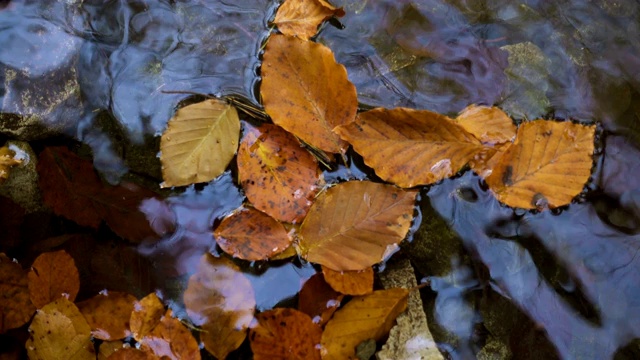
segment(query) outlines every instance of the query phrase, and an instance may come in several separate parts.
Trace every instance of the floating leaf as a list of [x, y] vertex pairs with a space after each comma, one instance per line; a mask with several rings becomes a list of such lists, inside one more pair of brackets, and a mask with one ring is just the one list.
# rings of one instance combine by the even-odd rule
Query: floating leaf
[[430, 111], [399, 108], [390, 110], [378, 108], [359, 114], [356, 122], [338, 127], [334, 130], [344, 139], [352, 144], [355, 151], [362, 155], [366, 164], [373, 168], [378, 176], [385, 180], [407, 188], [419, 185], [427, 185], [452, 176], [484, 149], [483, 145], [472, 135], [447, 117]]
[[45, 305], [59, 298], [64, 297], [73, 302], [77, 296], [80, 286], [79, 274], [73, 258], [63, 250], [58, 251], [43, 253], [36, 258], [28, 274], [30, 298], [32, 302], [37, 308], [41, 308]]
[[497, 107], [493, 107], [470, 105], [461, 112], [454, 121], [468, 132], [473, 135], [484, 144], [493, 145], [513, 141], [516, 133], [516, 127], [510, 117]]
[[316, 34], [318, 26], [323, 22], [333, 16], [341, 17], [345, 14], [341, 7], [337, 9], [324, 1], [318, 0], [286, 0], [278, 9], [274, 22], [283, 34], [291, 36], [297, 36], [303, 39], [308, 39]]
[[337, 292], [325, 281], [323, 274], [320, 272], [315, 274], [305, 282], [298, 296], [298, 309], [311, 317], [314, 322], [320, 326], [324, 326], [341, 304], [344, 295]]
[[311, 205], [312, 201], [319, 189], [318, 185], [320, 173], [315, 157], [303, 148], [295, 137], [278, 126], [268, 124], [264, 124], [257, 128], [247, 125], [244, 130], [243, 138], [238, 151], [238, 176], [247, 197], [254, 207], [268, 214], [279, 221], [290, 222], [297, 222], [303, 219]]
[[201, 259], [197, 272], [190, 277], [187, 288], [184, 294], [184, 301], [188, 315], [196, 326], [201, 326], [200, 339], [204, 344], [206, 349], [218, 359], [224, 359], [232, 351], [238, 348], [246, 338], [247, 330], [252, 320], [256, 305], [255, 295], [251, 284], [247, 278], [236, 265], [226, 258], [216, 258], [209, 254], [205, 254]]
[[129, 328], [129, 321], [137, 299], [132, 295], [120, 292], [113, 291], [107, 292], [106, 291], [97, 295], [90, 299], [78, 303], [78, 307], [87, 320], [91, 327], [93, 337], [103, 340], [115, 340], [122, 339], [131, 335]]
[[151, 331], [159, 322], [162, 316], [165, 312], [164, 305], [155, 293], [151, 293], [135, 303], [130, 319], [130, 329], [134, 338], [139, 341]]
[[160, 358], [197, 360], [201, 360], [200, 350], [197, 342], [188, 328], [187, 328], [177, 319], [172, 316], [172, 311], [168, 310], [159, 323], [153, 330], [140, 341], [141, 345], [141, 350], [151, 352]]
[[28, 280], [26, 272], [22, 269], [20, 265], [14, 262], [4, 254], [0, 252], [0, 333], [4, 333], [9, 329], [17, 328], [28, 322], [35, 310], [30, 298], [28, 286]]
[[347, 145], [331, 130], [336, 126], [353, 121], [357, 108], [357, 99], [355, 87], [349, 82], [345, 68], [336, 62], [330, 49], [320, 44], [282, 35], [272, 35], [266, 46], [261, 70], [262, 80], [260, 91], [265, 109], [275, 123], [315, 147], [330, 153], [343, 152]]
[[322, 266], [322, 271], [324, 275], [324, 280], [336, 291], [346, 295], [364, 295], [372, 292], [373, 290], [374, 275], [373, 268], [370, 267], [359, 271], [335, 271], [325, 266]]
[[301, 360], [314, 359], [321, 360], [319, 347], [322, 331], [318, 325], [313, 323], [310, 317], [306, 314], [297, 310], [288, 308], [276, 308], [256, 315], [257, 325], [250, 328], [250, 342], [254, 360], [263, 359], [267, 360], [274, 359], [297, 359]]
[[250, 261], [259, 260], [265, 260], [285, 250], [291, 244], [292, 240], [282, 224], [276, 220], [260, 211], [250, 208], [241, 208], [236, 211], [224, 219], [216, 229], [214, 233], [217, 243], [226, 253], [239, 258]]
[[240, 124], [236, 109], [224, 101], [212, 99], [180, 108], [169, 122], [167, 128], [161, 138], [160, 146], [163, 180], [162, 187], [180, 186], [209, 181], [222, 174], [236, 152], [239, 140]]
[[117, 351], [108, 357], [107, 360], [155, 360], [160, 358], [151, 352], [139, 350], [135, 348], [125, 348]]
[[309, 261], [321, 264], [335, 270], [362, 270], [383, 260], [386, 253], [394, 248], [406, 236], [413, 218], [414, 204], [417, 191], [405, 191], [393, 186], [364, 181], [351, 181], [334, 186], [320, 194], [310, 210], [301, 227], [299, 234], [301, 238], [299, 245], [303, 256]]
[[594, 145], [595, 126], [586, 126], [569, 122], [559, 122], [543, 120], [537, 120], [520, 125], [514, 143], [501, 158], [500, 162], [486, 181], [499, 200], [508, 206], [529, 209], [549, 207], [553, 208], [569, 204], [573, 198], [580, 193], [590, 176], [593, 163], [592, 157]]
[[95, 360], [96, 356], [93, 344], [91, 340], [91, 330], [85, 319], [78, 309], [75, 304], [64, 298], [59, 298], [36, 312], [29, 328], [30, 336], [25, 345], [29, 359], [47, 360], [54, 359]]
[[6, 180], [8, 179], [10, 172], [11, 167], [21, 164], [21, 161], [14, 158], [15, 154], [12, 150], [5, 146], [0, 148], [0, 185]]
[[388, 334], [395, 321], [396, 317], [406, 309], [409, 291], [401, 288], [394, 288], [386, 290], [378, 290], [368, 295], [354, 298], [335, 313], [332, 319], [328, 322], [322, 335], [323, 359], [329, 360], [334, 359], [338, 360], [355, 358], [357, 344], [370, 339], [379, 340]]

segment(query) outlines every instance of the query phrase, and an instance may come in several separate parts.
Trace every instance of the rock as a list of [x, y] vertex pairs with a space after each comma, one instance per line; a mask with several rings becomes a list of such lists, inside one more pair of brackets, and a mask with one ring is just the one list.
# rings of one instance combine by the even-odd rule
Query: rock
[[0, 188], [0, 195], [10, 198], [16, 203], [25, 209], [25, 213], [32, 213], [43, 209], [43, 205], [38, 184], [38, 174], [36, 169], [37, 161], [37, 156], [28, 143], [20, 141], [9, 141], [5, 144], [16, 153], [15, 158], [22, 160], [22, 164], [13, 168], [8, 179]]

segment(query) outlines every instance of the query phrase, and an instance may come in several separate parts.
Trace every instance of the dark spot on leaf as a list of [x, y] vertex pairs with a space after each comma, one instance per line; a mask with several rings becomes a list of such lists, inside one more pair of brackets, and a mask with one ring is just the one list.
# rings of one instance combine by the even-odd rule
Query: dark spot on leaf
[[502, 179], [503, 184], [509, 186], [513, 184], [512, 175], [513, 177], [513, 167], [509, 165], [509, 166], [506, 167]]

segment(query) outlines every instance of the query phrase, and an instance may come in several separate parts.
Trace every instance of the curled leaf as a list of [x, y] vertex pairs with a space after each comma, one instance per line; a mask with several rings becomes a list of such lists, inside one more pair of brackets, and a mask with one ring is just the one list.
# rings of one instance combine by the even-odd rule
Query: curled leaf
[[341, 8], [336, 8], [324, 1], [318, 0], [286, 0], [277, 11], [274, 22], [283, 34], [291, 36], [297, 36], [303, 39], [308, 39], [316, 34], [318, 26], [324, 21], [333, 16], [343, 17], [345, 13]]
[[64, 297], [73, 302], [77, 296], [80, 286], [79, 274], [73, 258], [63, 250], [45, 253], [38, 256], [32, 265], [31, 269], [28, 274], [29, 282], [29, 290], [32, 303], [38, 308], [42, 308], [45, 305], [59, 298]]

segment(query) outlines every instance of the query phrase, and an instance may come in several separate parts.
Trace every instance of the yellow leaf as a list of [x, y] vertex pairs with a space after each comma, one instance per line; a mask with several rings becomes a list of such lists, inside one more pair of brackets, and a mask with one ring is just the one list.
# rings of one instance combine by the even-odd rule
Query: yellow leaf
[[374, 169], [377, 175], [385, 180], [406, 188], [433, 183], [453, 175], [486, 148], [476, 138], [446, 116], [425, 110], [398, 108], [390, 110], [378, 108], [360, 114], [353, 123], [336, 127], [335, 131], [344, 139], [351, 143], [356, 152], [363, 156], [365, 163]]
[[210, 99], [205, 101], [187, 106], [179, 110], [169, 122], [167, 128], [161, 138], [161, 143], [160, 147], [163, 179], [162, 187], [180, 186], [209, 181], [222, 174], [236, 152], [239, 140], [240, 124], [236, 109], [232, 106], [221, 100]]
[[150, 332], [159, 322], [162, 316], [165, 312], [164, 305], [155, 293], [151, 293], [142, 299], [136, 302], [130, 318], [130, 328], [134, 338], [139, 341]]
[[167, 310], [166, 314], [162, 317], [160, 321], [149, 334], [145, 335], [140, 342], [141, 345], [140, 350], [152, 353], [161, 359], [182, 360], [201, 360], [200, 350], [197, 342], [188, 328], [182, 324], [180, 320], [173, 317], [171, 310]]
[[510, 117], [497, 107], [493, 107], [470, 105], [461, 112], [454, 121], [473, 135], [484, 144], [493, 145], [513, 141], [516, 133], [516, 127]]
[[332, 16], [336, 16], [341, 17], [345, 14], [341, 7], [337, 9], [331, 5], [323, 1], [315, 0], [286, 0], [277, 11], [274, 22], [283, 34], [291, 36], [297, 36], [303, 39], [308, 39], [316, 34], [318, 25]]
[[357, 271], [335, 271], [325, 266], [322, 266], [322, 270], [325, 280], [334, 290], [346, 295], [363, 295], [373, 292], [374, 274], [373, 268], [369, 267], [363, 270]]
[[301, 227], [299, 245], [303, 257], [310, 261], [324, 265], [334, 270], [362, 270], [379, 262], [404, 239], [409, 229], [413, 216], [416, 191], [405, 191], [394, 186], [364, 181], [351, 181], [334, 186], [320, 194], [310, 210]]
[[593, 160], [595, 126], [586, 126], [569, 122], [559, 122], [543, 120], [536, 120], [519, 126], [515, 142], [508, 148], [497, 166], [486, 180], [488, 185], [500, 201], [509, 206], [529, 209], [549, 207], [553, 208], [569, 204], [573, 198], [580, 193], [590, 176]]
[[395, 321], [396, 317], [406, 309], [409, 291], [401, 288], [394, 288], [386, 290], [378, 290], [368, 295], [354, 298], [335, 313], [332, 319], [328, 322], [322, 335], [322, 360], [342, 360], [355, 358], [357, 345], [366, 340], [371, 339], [378, 341], [388, 334]]

